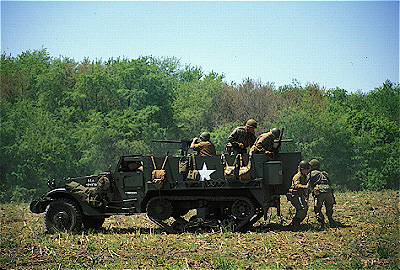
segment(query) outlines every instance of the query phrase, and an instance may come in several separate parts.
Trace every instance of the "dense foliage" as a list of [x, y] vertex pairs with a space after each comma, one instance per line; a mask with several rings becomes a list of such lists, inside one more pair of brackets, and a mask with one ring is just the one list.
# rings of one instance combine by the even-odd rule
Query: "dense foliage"
[[150, 57], [142, 57], [136, 60], [122, 59], [110, 59], [106, 62], [85, 60], [78, 63], [68, 58], [53, 58], [45, 49], [25, 52], [15, 57], [1, 54], [1, 120], [0, 201], [14, 201], [25, 200], [45, 190], [47, 179], [90, 174], [106, 170], [122, 154], [164, 154], [175, 146], [150, 143], [154, 139], [190, 139], [208, 130], [219, 152], [223, 151], [229, 134], [235, 126], [243, 124], [248, 118], [254, 118], [259, 122], [258, 134], [275, 127], [286, 127], [286, 138], [293, 138], [296, 142], [282, 146], [284, 151], [301, 151], [305, 159], [318, 158], [338, 187], [353, 189], [369, 189], [398, 188], [400, 172], [398, 158], [400, 154], [400, 122], [399, 117], [400, 85], [387, 81], [369, 93], [348, 93], [343, 89], [326, 90], [317, 84], [302, 85], [295, 80], [292, 84], [277, 88], [271, 83], [263, 84], [248, 78], [239, 84], [226, 84], [223, 76], [215, 73], [206, 74], [200, 67], [182, 66], [176, 58], [157, 59]]

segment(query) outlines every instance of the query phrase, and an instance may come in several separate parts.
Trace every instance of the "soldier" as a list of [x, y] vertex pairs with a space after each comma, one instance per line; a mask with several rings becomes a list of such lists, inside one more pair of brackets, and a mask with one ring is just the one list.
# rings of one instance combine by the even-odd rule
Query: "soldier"
[[250, 119], [246, 122], [246, 126], [240, 126], [235, 128], [228, 138], [228, 141], [230, 145], [233, 149], [233, 154], [236, 155], [240, 153], [241, 154], [245, 154], [247, 151], [247, 147], [252, 146], [256, 140], [255, 132], [254, 131], [256, 127], [257, 129], [257, 123], [254, 119]]
[[307, 180], [307, 174], [310, 168], [309, 163], [305, 161], [300, 161], [297, 174], [293, 175], [292, 184], [287, 195], [288, 200], [290, 200], [292, 204], [295, 208], [296, 212], [295, 216], [289, 226], [299, 226], [302, 221], [303, 221], [307, 214], [308, 208], [309, 184]]
[[333, 205], [336, 204], [335, 198], [333, 194], [333, 190], [330, 185], [331, 185], [327, 172], [319, 170], [320, 168], [320, 162], [316, 159], [312, 159], [309, 163], [311, 168], [310, 172], [308, 176], [309, 178], [310, 186], [314, 199], [314, 210], [316, 217], [322, 228], [324, 227], [324, 216], [322, 212], [322, 206], [325, 205], [326, 210], [326, 214], [328, 218], [330, 226], [334, 226], [335, 222], [332, 217], [333, 215]]
[[278, 153], [280, 149], [274, 147], [274, 140], [280, 137], [280, 130], [276, 128], [273, 128], [268, 132], [261, 134], [256, 140], [254, 144], [250, 149], [250, 153], [260, 154], [264, 154], [264, 153], [270, 156], [272, 156], [276, 153]]
[[190, 149], [197, 151], [197, 155], [202, 156], [211, 156], [216, 155], [216, 152], [215, 147], [211, 141], [210, 143], [210, 134], [207, 132], [203, 132], [200, 136], [200, 142], [198, 142], [198, 137], [194, 138], [190, 146]]

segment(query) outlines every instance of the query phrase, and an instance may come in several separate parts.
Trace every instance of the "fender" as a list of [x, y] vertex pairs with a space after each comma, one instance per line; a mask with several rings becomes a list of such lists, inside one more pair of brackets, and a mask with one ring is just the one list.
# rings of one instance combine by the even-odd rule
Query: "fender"
[[48, 204], [49, 204], [56, 199], [63, 198], [67, 198], [72, 200], [76, 202], [80, 207], [84, 215], [93, 216], [104, 216], [104, 214], [91, 206], [85, 202], [84, 202], [64, 188], [57, 188], [48, 192], [48, 193], [37, 200], [32, 201], [31, 205], [30, 206], [32, 212], [36, 213], [40, 213], [44, 212]]

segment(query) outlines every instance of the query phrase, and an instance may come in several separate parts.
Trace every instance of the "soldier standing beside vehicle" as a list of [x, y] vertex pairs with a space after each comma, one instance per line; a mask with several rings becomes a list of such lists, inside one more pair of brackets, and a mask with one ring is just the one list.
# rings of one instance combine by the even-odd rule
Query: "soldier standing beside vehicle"
[[250, 119], [246, 122], [246, 126], [240, 126], [235, 128], [228, 138], [229, 143], [232, 148], [233, 152], [234, 155], [241, 154], [245, 154], [247, 151], [247, 147], [249, 147], [253, 145], [256, 140], [255, 131], [254, 131], [257, 127], [257, 123], [254, 119]]
[[280, 137], [281, 131], [277, 128], [273, 128], [268, 132], [261, 134], [256, 140], [254, 144], [250, 149], [250, 153], [259, 154], [264, 154], [264, 153], [270, 156], [272, 156], [276, 153], [278, 153], [280, 149], [274, 147], [274, 140]]
[[322, 228], [324, 227], [324, 216], [322, 212], [322, 206], [325, 205], [326, 210], [326, 214], [328, 218], [330, 226], [334, 226], [335, 222], [333, 219], [333, 205], [336, 204], [335, 198], [333, 194], [333, 189], [331, 188], [331, 184], [326, 171], [320, 171], [320, 163], [317, 159], [313, 159], [309, 162], [311, 169], [309, 175], [309, 181], [312, 192], [314, 199], [314, 210], [316, 217]]
[[197, 151], [197, 155], [202, 156], [211, 156], [216, 155], [216, 152], [215, 147], [211, 141], [210, 140], [210, 134], [207, 132], [203, 132], [200, 136], [200, 142], [198, 142], [198, 137], [194, 138], [190, 146], [190, 149]]
[[298, 168], [298, 172], [294, 175], [292, 180], [292, 184], [287, 195], [288, 200], [292, 203], [296, 210], [295, 216], [289, 226], [295, 226], [295, 227], [299, 226], [306, 216], [307, 215], [308, 207], [309, 185], [307, 175], [310, 168], [309, 163], [303, 160], [299, 164]]

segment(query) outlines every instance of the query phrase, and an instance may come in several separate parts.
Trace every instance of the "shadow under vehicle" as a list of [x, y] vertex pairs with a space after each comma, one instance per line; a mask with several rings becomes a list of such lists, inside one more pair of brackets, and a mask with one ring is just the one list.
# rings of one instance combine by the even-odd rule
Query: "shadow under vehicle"
[[[108, 216], [115, 215], [131, 215], [141, 213], [147, 213], [148, 218], [160, 226], [168, 233], [177, 233], [198, 228], [217, 228], [221, 226], [231, 226], [233, 231], [244, 231], [262, 217], [266, 219], [269, 208], [274, 207], [280, 216], [280, 195], [286, 194], [291, 184], [292, 176], [296, 173], [301, 154], [297, 152], [291, 153], [277, 153], [273, 159], [263, 154], [236, 156], [226, 154], [207, 157], [187, 155], [183, 150], [181, 155], [151, 156], [135, 155], [121, 156], [114, 170], [96, 175], [49, 181], [50, 192], [31, 202], [30, 208], [33, 213], [45, 213], [45, 221], [48, 232], [67, 231], [78, 231], [82, 229], [100, 228]], [[188, 220], [184, 217], [191, 209], [196, 209], [196, 214]]]

